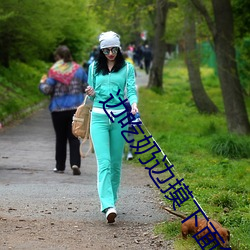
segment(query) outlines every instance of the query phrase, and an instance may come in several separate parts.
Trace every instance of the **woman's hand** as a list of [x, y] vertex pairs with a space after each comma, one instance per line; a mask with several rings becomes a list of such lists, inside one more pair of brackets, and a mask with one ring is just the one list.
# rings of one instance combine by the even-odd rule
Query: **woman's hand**
[[133, 103], [131, 106], [131, 113], [134, 115], [139, 112], [137, 107], [137, 103]]
[[94, 97], [95, 96], [95, 92], [93, 88], [91, 86], [87, 86], [87, 89], [86, 87], [85, 91], [88, 96], [90, 96]]

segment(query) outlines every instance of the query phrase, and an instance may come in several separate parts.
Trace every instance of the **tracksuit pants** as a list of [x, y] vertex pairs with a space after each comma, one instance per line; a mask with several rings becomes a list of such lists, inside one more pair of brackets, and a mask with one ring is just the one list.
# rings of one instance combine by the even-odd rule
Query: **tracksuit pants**
[[90, 132], [94, 147], [97, 163], [97, 187], [100, 200], [101, 204], [101, 211], [105, 213], [105, 209], [111, 207], [115, 207], [116, 202], [118, 197], [118, 191], [120, 184], [121, 174], [122, 158], [125, 140], [121, 134], [121, 130], [127, 130], [127, 127], [121, 129], [121, 124], [117, 122], [121, 119], [121, 117], [115, 118], [114, 122], [112, 123], [107, 115], [105, 114], [96, 113], [92, 111], [91, 117], [91, 121]]

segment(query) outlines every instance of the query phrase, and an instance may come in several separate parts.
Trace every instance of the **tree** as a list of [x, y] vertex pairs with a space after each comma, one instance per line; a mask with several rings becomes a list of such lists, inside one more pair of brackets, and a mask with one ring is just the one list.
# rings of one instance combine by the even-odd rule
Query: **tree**
[[151, 35], [152, 25], [153, 27], [152, 20], [154, 16], [154, 10], [155, 6], [153, 4], [155, 0], [142, 0], [138, 1], [130, 0], [124, 0], [120, 1], [114, 0], [110, 0], [107, 5], [107, 0], [93, 0], [92, 5], [96, 14], [98, 22], [101, 24], [103, 29], [100, 31], [112, 30], [118, 33], [121, 37], [122, 46], [125, 50], [126, 45], [132, 42], [139, 43], [141, 42], [140, 33], [147, 27], [148, 34]]
[[65, 43], [71, 49], [74, 59], [82, 60], [83, 53], [84, 49], [92, 47], [94, 32], [95, 20], [91, 15], [92, 11], [85, 11], [89, 1], [85, 0], [81, 0], [72, 2], [62, 0], [52, 1], [36, 0], [34, 9], [34, 0], [19, 1], [13, 0], [1, 0], [0, 3], [0, 63], [8, 68], [11, 59], [27, 62], [37, 59], [48, 60], [55, 48], [60, 44]]
[[233, 17], [230, 0], [212, 0], [212, 4], [214, 16], [214, 22], [203, 3], [199, 0], [190, 0], [193, 4], [204, 17], [212, 35], [214, 44], [218, 69], [218, 73], [221, 87], [227, 122], [228, 130], [238, 134], [250, 134], [250, 125], [244, 100], [243, 93], [238, 74], [234, 44]]
[[[10, 59], [16, 59], [24, 61], [28, 60], [32, 57], [37, 57], [37, 50], [44, 51], [45, 44], [49, 47], [53, 41], [53, 36], [49, 35], [48, 30], [44, 27], [48, 19], [44, 18], [45, 9], [44, 8], [45, 4], [41, 3], [41, 1], [36, 1], [36, 7], [34, 10], [34, 2], [30, 0], [24, 2], [11, 0], [2, 0], [0, 3], [0, 8], [4, 14], [12, 13], [4, 20], [0, 20], [0, 50], [4, 57], [1, 56], [1, 64], [8, 68]], [[45, 14], [50, 14], [48, 6], [48, 12]], [[55, 30], [55, 38], [57, 33]]]
[[207, 94], [202, 83], [200, 72], [200, 59], [198, 51], [197, 53], [196, 34], [195, 16], [190, 14], [193, 13], [193, 7], [188, 2], [185, 8], [185, 22], [184, 35], [185, 45], [184, 50], [185, 48], [186, 62], [188, 71], [189, 79], [191, 90], [196, 106], [200, 113], [207, 113], [209, 114], [218, 112], [218, 108], [216, 106], [211, 100]]
[[244, 94], [250, 96], [250, 80], [249, 82], [250, 76], [250, 28], [249, 30], [250, 24], [250, 13], [246, 10], [250, 8], [250, 1], [246, 0], [232, 0], [232, 5], [234, 17], [234, 26], [235, 30], [236, 42], [238, 66], [240, 77], [241, 84], [244, 90]]
[[250, 8], [250, 1], [248, 0], [232, 0], [232, 5], [234, 17], [235, 30], [235, 34], [237, 38], [242, 38], [250, 35], [250, 29], [249, 31], [250, 23], [250, 14], [247, 10]]
[[162, 89], [163, 87], [163, 82], [162, 80], [164, 63], [165, 59], [166, 47], [166, 43], [164, 39], [164, 37], [166, 29], [166, 23], [168, 10], [173, 7], [177, 7], [178, 6], [174, 3], [167, 0], [157, 0], [156, 3], [155, 27], [155, 32], [153, 44], [154, 53], [152, 65], [150, 72], [148, 87], [150, 88], [152, 87], [156, 87]]

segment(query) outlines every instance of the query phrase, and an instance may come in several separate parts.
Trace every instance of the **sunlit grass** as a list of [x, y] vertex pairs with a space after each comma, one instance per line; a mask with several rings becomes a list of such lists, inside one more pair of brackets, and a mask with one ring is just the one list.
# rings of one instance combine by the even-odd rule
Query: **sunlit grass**
[[[249, 196], [250, 182], [249, 184], [250, 162], [247, 145], [250, 145], [250, 137], [233, 136], [228, 134], [220, 86], [217, 76], [215, 76], [213, 70], [209, 68], [202, 68], [201, 71], [203, 83], [209, 96], [218, 107], [220, 111], [217, 115], [203, 115], [198, 112], [193, 101], [188, 81], [187, 71], [182, 60], [175, 60], [170, 62], [165, 66], [164, 73], [164, 85], [163, 92], [160, 93], [144, 88], [139, 89], [140, 100], [139, 107], [142, 120], [172, 164], [174, 164], [175, 174], [179, 178], [185, 178], [185, 183], [189, 186], [200, 205], [210, 217], [220, 222], [231, 231], [231, 245], [233, 250], [244, 249], [250, 249], [250, 238], [246, 236], [249, 232], [250, 222], [249, 207], [250, 201]], [[156, 227], [156, 232], [165, 234], [166, 238], [171, 238], [175, 237], [175, 249], [199, 249], [198, 244], [193, 240], [187, 242], [178, 238], [180, 232], [175, 222], [167, 222]], [[177, 210], [190, 214], [197, 210], [193, 202], [189, 201], [181, 205]], [[150, 154], [146, 154], [136, 156], [132, 163], [137, 163], [139, 158], [145, 162], [151, 158]], [[159, 194], [168, 206], [172, 206], [171, 202], [164, 197], [159, 190]], [[233, 143], [224, 143], [224, 138], [228, 139], [232, 138]], [[181, 226], [181, 220], [179, 217], [177, 224]], [[248, 111], [250, 114], [250, 105], [248, 105]], [[248, 99], [245, 103], [250, 104]], [[234, 157], [236, 153], [238, 157]], [[148, 167], [153, 165], [148, 164]]]

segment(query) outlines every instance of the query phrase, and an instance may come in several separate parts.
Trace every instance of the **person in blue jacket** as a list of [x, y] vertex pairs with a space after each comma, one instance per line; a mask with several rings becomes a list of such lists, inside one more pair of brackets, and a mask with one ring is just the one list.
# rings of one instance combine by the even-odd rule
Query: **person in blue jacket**
[[[127, 130], [127, 127], [123, 129], [118, 121], [123, 118], [120, 116], [111, 121], [106, 112], [115, 114], [119, 114], [125, 110], [125, 108], [117, 105], [121, 102], [119, 99], [124, 100], [125, 92], [131, 106], [131, 113], [135, 115], [138, 111], [137, 104], [137, 96], [135, 80], [135, 71], [133, 65], [125, 62], [124, 58], [121, 52], [120, 41], [120, 36], [113, 31], [104, 32], [99, 36], [100, 48], [99, 58], [90, 65], [88, 75], [88, 83], [90, 85], [86, 88], [86, 92], [93, 101], [93, 106], [91, 118], [90, 132], [94, 147], [97, 163], [98, 170], [97, 177], [97, 185], [101, 206], [101, 211], [106, 214], [107, 222], [113, 223], [117, 215], [116, 207], [115, 207], [118, 197], [118, 190], [120, 185], [122, 158], [125, 140], [121, 134], [122, 130]], [[112, 108], [104, 108], [103, 104], [109, 100], [107, 104], [113, 106]], [[112, 94], [113, 98], [110, 98]]]
[[70, 160], [70, 165], [73, 171], [73, 175], [80, 175], [81, 173], [80, 169], [81, 161], [79, 150], [80, 142], [72, 133], [72, 118], [78, 106], [82, 104], [84, 99], [84, 94], [87, 83], [87, 75], [83, 68], [80, 65], [73, 61], [70, 50], [67, 46], [62, 45], [57, 48], [54, 54], [56, 61], [49, 71], [47, 75], [41, 79], [39, 86], [40, 91], [45, 94], [51, 96], [49, 107], [51, 113], [52, 121], [56, 137], [56, 150], [55, 155], [56, 165], [53, 172], [60, 173], [64, 173], [66, 166], [67, 142], [69, 142]]

